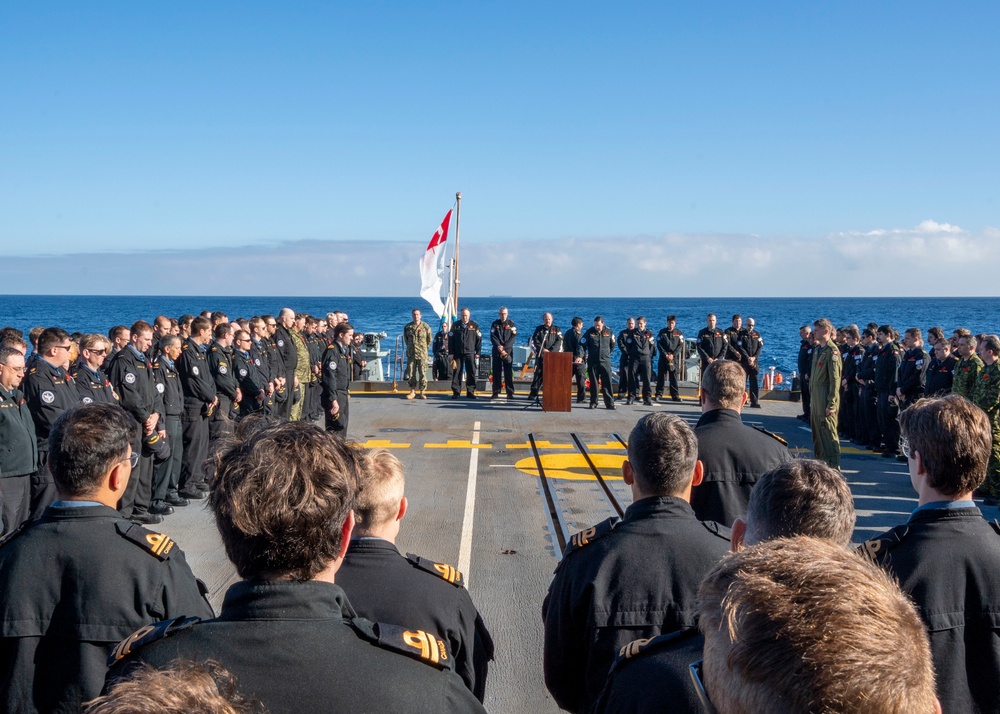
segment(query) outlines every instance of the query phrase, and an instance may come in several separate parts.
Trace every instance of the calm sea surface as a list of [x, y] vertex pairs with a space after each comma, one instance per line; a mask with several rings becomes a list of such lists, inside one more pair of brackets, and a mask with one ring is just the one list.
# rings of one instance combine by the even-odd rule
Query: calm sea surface
[[[544, 311], [551, 311], [558, 326], [568, 330], [572, 316], [582, 316], [585, 328], [591, 325], [594, 316], [600, 314], [617, 333], [629, 316], [645, 315], [655, 333], [665, 325], [667, 314], [675, 314], [686, 337], [694, 338], [709, 312], [717, 313], [720, 328], [729, 327], [733, 313], [753, 318], [765, 341], [761, 362], [763, 367], [774, 365], [786, 375], [794, 369], [799, 342], [798, 327], [825, 316], [839, 326], [854, 322], [862, 326], [870, 321], [891, 324], [900, 331], [916, 325], [925, 331], [933, 325], [943, 326], [947, 334], [956, 327], [966, 327], [975, 332], [1000, 333], [1000, 298], [634, 298], [555, 298], [491, 297], [461, 299], [461, 305], [469, 308], [485, 334], [501, 303], [509, 308], [511, 317], [519, 326], [519, 343], [523, 345]], [[106, 332], [110, 327], [143, 319], [150, 322], [157, 315], [197, 314], [203, 310], [223, 310], [231, 319], [267, 313], [274, 315], [283, 307], [320, 316], [337, 309], [347, 312], [354, 327], [362, 331], [386, 331], [390, 338], [384, 342], [388, 348], [410, 318], [410, 309], [421, 308], [425, 321], [435, 316], [421, 298], [295, 297], [32, 296], [0, 296], [0, 326], [10, 325], [26, 331], [37, 325], [62, 327], [70, 332]]]

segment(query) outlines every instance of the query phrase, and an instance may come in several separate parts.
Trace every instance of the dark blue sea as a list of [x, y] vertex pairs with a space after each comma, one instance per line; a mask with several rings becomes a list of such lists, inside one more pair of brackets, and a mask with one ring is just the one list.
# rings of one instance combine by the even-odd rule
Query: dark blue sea
[[[583, 317], [586, 329], [599, 313], [616, 332], [623, 328], [627, 317], [645, 315], [654, 332], [665, 326], [667, 314], [675, 314], [686, 337], [694, 338], [709, 312], [717, 313], [719, 327], [729, 327], [733, 313], [754, 318], [765, 343], [761, 361], [763, 368], [773, 365], [787, 376], [795, 367], [800, 326], [826, 316], [836, 325], [876, 323], [894, 325], [900, 332], [913, 325], [924, 329], [940, 324], [948, 335], [956, 326], [987, 333], [1000, 333], [1000, 298], [564, 298], [480, 297], [459, 300], [486, 333], [501, 303], [509, 308], [511, 318], [519, 325], [522, 345], [545, 311], [553, 312], [556, 324], [567, 330], [573, 315]], [[421, 298], [291, 297], [44, 296], [0, 296], [0, 326], [10, 325], [26, 331], [35, 326], [59, 326], [70, 332], [106, 332], [110, 327], [143, 319], [149, 322], [160, 313], [171, 317], [220, 309], [231, 318], [276, 313], [283, 307], [320, 316], [337, 309], [346, 312], [357, 331], [387, 331], [389, 348], [408, 320], [413, 307], [421, 308], [425, 320], [434, 322], [431, 308]]]

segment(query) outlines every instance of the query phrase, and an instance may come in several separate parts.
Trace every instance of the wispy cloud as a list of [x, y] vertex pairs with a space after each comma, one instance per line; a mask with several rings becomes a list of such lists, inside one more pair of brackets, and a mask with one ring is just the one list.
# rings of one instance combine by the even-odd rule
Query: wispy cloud
[[[929, 278], [934, 277], [939, 285], [961, 285], [963, 295], [996, 294], [990, 281], [969, 280], [969, 275], [995, 275], [1000, 269], [1000, 228], [990, 227], [974, 233], [948, 223], [926, 220], [912, 228], [849, 230], [818, 238], [740, 234], [665, 234], [658, 236], [571, 237], [549, 240], [479, 243], [467, 236], [461, 254], [462, 290], [465, 295], [511, 294], [541, 296], [786, 296], [927, 295]], [[416, 295], [420, 287], [416, 264], [426, 244], [419, 242], [370, 242], [305, 240], [237, 248], [12, 257], [0, 262], [0, 280], [6, 293], [226, 295], [348, 295], [371, 296]]]

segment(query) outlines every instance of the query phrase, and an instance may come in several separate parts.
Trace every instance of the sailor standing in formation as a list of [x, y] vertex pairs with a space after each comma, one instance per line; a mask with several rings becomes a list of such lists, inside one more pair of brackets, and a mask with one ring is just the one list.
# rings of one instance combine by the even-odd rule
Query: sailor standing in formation
[[408, 382], [410, 390], [406, 398], [410, 400], [415, 399], [417, 390], [421, 399], [426, 399], [428, 350], [432, 340], [430, 326], [421, 320], [422, 315], [420, 309], [414, 309], [411, 314], [413, 319], [404, 329], [404, 340], [407, 351], [407, 364], [405, 377]]
[[553, 324], [553, 318], [551, 313], [547, 312], [543, 314], [543, 322], [535, 328], [531, 340], [531, 347], [536, 359], [535, 370], [529, 394], [529, 399], [535, 399], [542, 387], [543, 380], [544, 358], [546, 352], [562, 352], [563, 336], [559, 327]]
[[452, 326], [449, 347], [449, 357], [455, 361], [455, 368], [452, 384], [453, 399], [458, 399], [461, 390], [463, 371], [465, 375], [467, 398], [476, 399], [477, 360], [481, 351], [482, 335], [477, 323], [470, 320], [470, 312], [469, 308], [462, 308], [461, 313], [461, 319]]
[[492, 369], [493, 375], [492, 396], [493, 400], [499, 398], [502, 383], [508, 400], [514, 397], [513, 371], [513, 350], [517, 332], [516, 326], [513, 320], [508, 319], [508, 311], [507, 307], [501, 307], [498, 312], [498, 319], [492, 323], [490, 331], [490, 338], [492, 346]]

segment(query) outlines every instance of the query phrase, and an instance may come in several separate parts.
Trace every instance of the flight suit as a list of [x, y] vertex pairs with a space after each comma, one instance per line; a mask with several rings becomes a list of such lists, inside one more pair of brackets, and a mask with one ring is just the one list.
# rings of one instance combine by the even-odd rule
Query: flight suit
[[684, 336], [681, 330], [664, 328], [657, 334], [657, 347], [659, 355], [655, 396], [659, 400], [663, 395], [665, 381], [668, 382], [670, 398], [674, 401], [680, 401], [678, 375], [684, 377]]
[[564, 334], [564, 350], [572, 355], [573, 360], [573, 377], [576, 383], [577, 389], [577, 403], [582, 403], [586, 400], [585, 391], [585, 361], [576, 362], [577, 358], [583, 360], [585, 356], [585, 352], [581, 343], [582, 335], [582, 331], [577, 328], [573, 328]]
[[615, 347], [616, 342], [610, 329], [605, 325], [600, 332], [594, 327], [589, 328], [581, 340], [581, 344], [587, 355], [587, 361], [590, 384], [590, 409], [596, 408], [598, 401], [598, 383], [607, 409], [616, 409], [612, 390], [611, 355]]
[[629, 399], [633, 400], [638, 398], [639, 387], [641, 382], [643, 403], [651, 406], [651, 383], [652, 357], [656, 350], [655, 343], [655, 338], [651, 330], [647, 329], [641, 330], [637, 327], [627, 339], [630, 354], [629, 393]]
[[456, 365], [452, 381], [452, 390], [454, 399], [458, 397], [461, 389], [463, 372], [465, 374], [466, 390], [468, 398], [475, 398], [478, 361], [482, 343], [482, 336], [478, 324], [472, 320], [466, 324], [459, 321], [452, 326], [450, 336], [450, 353], [455, 359]]
[[[837, 427], [842, 369], [842, 360], [838, 346], [831, 340], [824, 345], [817, 346], [814, 350], [811, 371], [811, 416], [810, 423], [812, 431], [814, 457], [834, 468], [840, 469], [840, 448]], [[827, 414], [827, 409], [832, 409], [832, 413]]]
[[435, 334], [433, 345], [434, 362], [433, 367], [433, 377], [435, 380], [446, 381], [451, 379], [452, 375], [449, 353], [449, 346], [450, 334], [441, 329]]
[[898, 420], [899, 409], [896, 400], [897, 375], [902, 351], [898, 344], [891, 341], [880, 347], [873, 358], [875, 365], [875, 386], [877, 394], [877, 413], [879, 428], [882, 434], [885, 452], [896, 455], [899, 449], [899, 440], [900, 436]]
[[549, 328], [543, 324], [536, 327], [531, 338], [531, 345], [536, 357], [534, 374], [529, 394], [529, 399], [534, 399], [542, 387], [543, 382], [544, 356], [546, 352], [562, 352], [563, 335], [559, 327], [553, 324]]
[[618, 375], [619, 379], [618, 386], [617, 395], [619, 399], [624, 399], [628, 396], [629, 382], [629, 377], [631, 370], [630, 357], [627, 340], [630, 330], [624, 329], [617, 334], [616, 342], [619, 352], [619, 366]]

